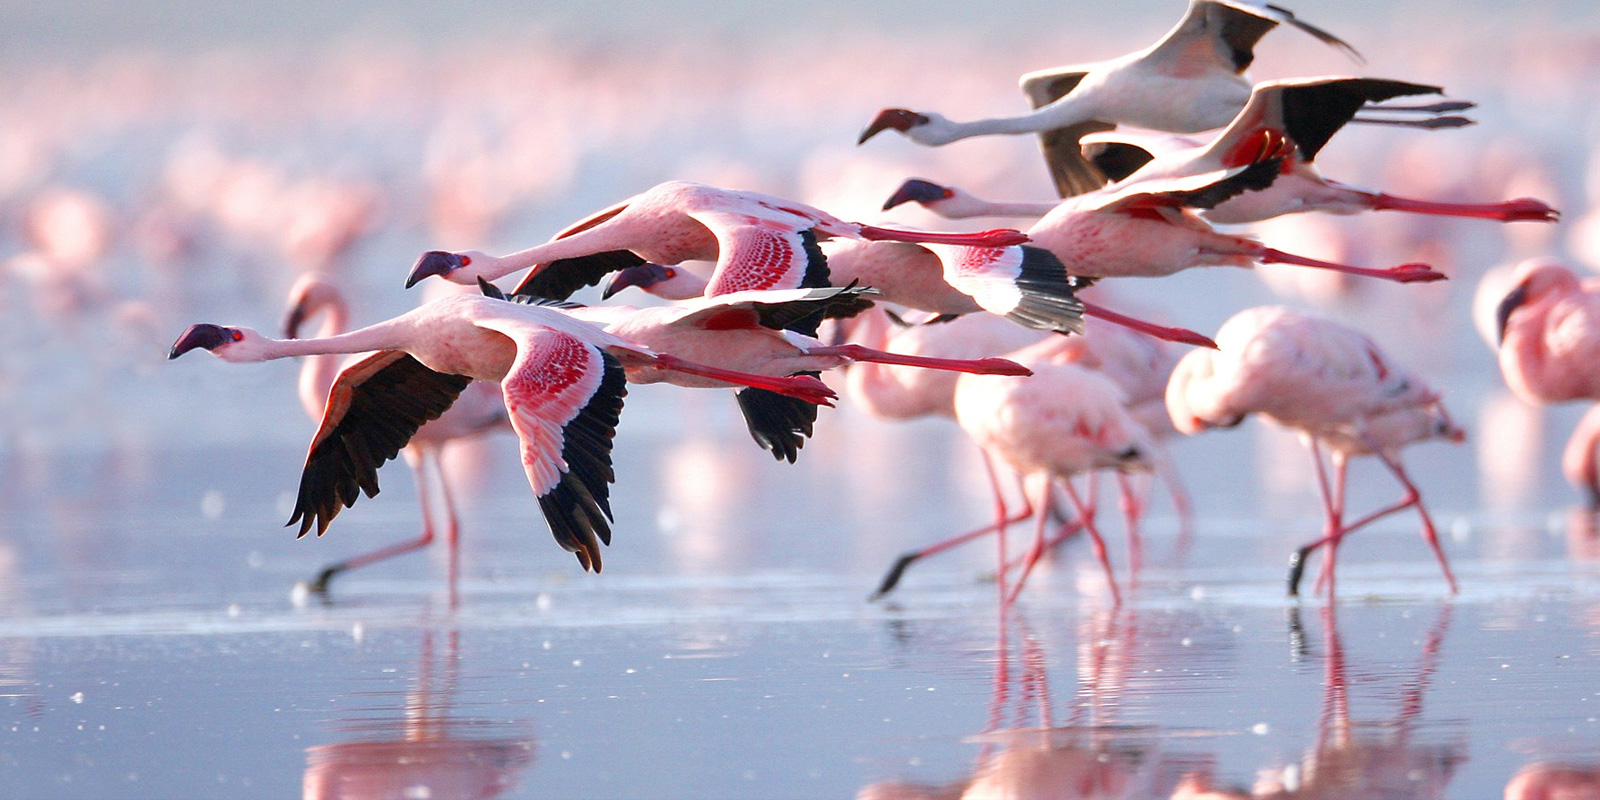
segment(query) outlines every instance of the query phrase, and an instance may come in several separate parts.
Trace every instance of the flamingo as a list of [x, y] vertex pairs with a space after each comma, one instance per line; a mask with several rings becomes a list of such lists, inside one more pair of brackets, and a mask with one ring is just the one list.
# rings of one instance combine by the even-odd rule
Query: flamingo
[[[1061, 333], [1082, 332], [1084, 316], [1099, 317], [1161, 339], [1203, 347], [1215, 346], [1209, 338], [1183, 328], [1164, 326], [1133, 318], [1077, 296], [1076, 290], [1087, 282], [1074, 279], [1051, 252], [1029, 246], [995, 248], [890, 242], [852, 241], [834, 249], [829, 256], [831, 280], [836, 283], [858, 283], [878, 289], [882, 300], [952, 318], [985, 310], [1028, 328]], [[711, 280], [680, 268], [646, 264], [620, 270], [604, 287], [605, 299], [630, 286], [667, 299], [686, 299], [713, 292]]]
[[[943, 324], [910, 326], [891, 336], [886, 331], [888, 315], [875, 309], [885, 322], [878, 322], [872, 310], [855, 318], [851, 337], [878, 337], [883, 346], [902, 352], [936, 353], [945, 356], [1001, 352], [1013, 359], [1082, 366], [1108, 378], [1120, 389], [1129, 414], [1150, 434], [1151, 466], [1167, 486], [1181, 519], [1191, 515], [1189, 499], [1160, 440], [1176, 432], [1167, 415], [1164, 398], [1167, 381], [1178, 355], [1162, 344], [1101, 319], [1087, 318], [1083, 337], [1039, 337], [986, 314], [963, 317]], [[958, 375], [905, 370], [894, 366], [863, 365], [847, 371], [847, 396], [881, 418], [906, 419], [929, 415], [954, 416], [954, 391]], [[993, 524], [900, 555], [872, 596], [874, 600], [893, 590], [912, 563], [994, 532]], [[1138, 525], [1145, 502], [1123, 471], [1117, 474], [1135, 574], [1139, 560]], [[1080, 529], [1070, 523], [1044, 546], [1049, 549]], [[1016, 522], [1031, 515], [1031, 507], [1009, 519]], [[1004, 497], [996, 492], [996, 504], [1004, 504]], [[1092, 502], [1095, 492], [1092, 481], [1088, 492]]]
[[[1115, 132], [1090, 135], [1082, 140], [1088, 156], [1116, 185], [1130, 185], [1142, 180], [1186, 177], [1246, 163], [1266, 136], [1284, 136], [1296, 146], [1284, 157], [1282, 172], [1270, 187], [1231, 198], [1202, 213], [1209, 222], [1221, 224], [1255, 222], [1290, 213], [1309, 211], [1344, 214], [1383, 210], [1510, 221], [1556, 221], [1559, 214], [1548, 205], [1531, 197], [1490, 204], [1459, 204], [1412, 199], [1354, 187], [1325, 178], [1313, 167], [1313, 160], [1330, 138], [1368, 103], [1409, 95], [1442, 93], [1440, 87], [1372, 78], [1323, 77], [1272, 81], [1256, 85], [1245, 107], [1223, 132], [1209, 143], [1159, 133]], [[1396, 120], [1396, 124], [1433, 128], [1458, 127], [1471, 122], [1459, 116], [1435, 116], [1424, 119]], [[1413, 107], [1420, 110], [1458, 110], [1473, 105], [1462, 101]]]
[[[1600, 370], [1594, 367], [1600, 357], [1600, 279], [1581, 281], [1572, 270], [1549, 260], [1536, 259], [1518, 263], [1511, 277], [1513, 285], [1495, 310], [1499, 342], [1499, 364], [1508, 387], [1523, 400], [1538, 405], [1576, 400], [1600, 400]], [[1600, 409], [1587, 412], [1569, 441], [1563, 457], [1563, 470], [1569, 481], [1586, 493], [1590, 506], [1600, 510], [1600, 467], [1596, 463], [1596, 449], [1600, 442]]]
[[[1248, 268], [1257, 263], [1285, 263], [1404, 283], [1442, 280], [1448, 277], [1423, 264], [1406, 264], [1387, 269], [1365, 268], [1318, 260], [1281, 251], [1245, 237], [1219, 233], [1190, 210], [1213, 207], [1237, 195], [1270, 186], [1293, 146], [1285, 137], [1260, 138], [1249, 164], [1181, 178], [1144, 180], [1125, 186], [1117, 185], [1067, 199], [1056, 205], [1026, 231], [1034, 246], [1048, 250], [1058, 258], [1069, 275], [1083, 277], [1166, 276], [1191, 267], [1224, 265]], [[937, 202], [945, 197], [945, 187], [915, 178], [893, 194], [885, 207], [916, 200]]]
[[960, 234], [896, 230], [843, 221], [821, 210], [773, 196], [672, 180], [595, 214], [559, 232], [550, 242], [502, 257], [492, 257], [477, 251], [460, 252], [428, 251], [421, 256], [408, 277], [407, 288], [434, 274], [457, 283], [474, 284], [480, 277], [490, 281], [520, 270], [533, 268], [513, 293], [563, 300], [581, 287], [598, 283], [607, 273], [646, 262], [673, 266], [687, 260], [716, 260], [708, 294], [723, 294], [743, 290], [813, 288], [829, 286], [826, 261], [816, 242], [832, 237], [977, 245], [1000, 247], [1026, 242], [1026, 237], [1012, 229]]
[[1193, 133], [1226, 126], [1246, 103], [1252, 87], [1243, 74], [1254, 59], [1253, 46], [1278, 24], [1289, 23], [1360, 61], [1360, 55], [1346, 42], [1319, 28], [1299, 20], [1292, 12], [1279, 6], [1245, 0], [1190, 0], [1185, 16], [1152, 47], [1109, 60], [1041, 70], [1022, 75], [1020, 85], [1035, 110], [1018, 116], [956, 122], [934, 113], [895, 108], [882, 110], [857, 139], [859, 145], [883, 130], [894, 129], [919, 144], [935, 146], [978, 135], [1039, 133], [1058, 193], [1064, 198], [1103, 187], [1105, 177], [1079, 153], [1079, 140], [1088, 133], [1109, 130], [1119, 125], [1179, 133]]
[[[1149, 435], [1127, 412], [1123, 393], [1110, 379], [1074, 364], [1055, 364], [1035, 357], [1025, 348], [1010, 356], [1034, 372], [1030, 380], [1009, 382], [976, 375], [964, 375], [957, 381], [954, 402], [957, 422], [983, 451], [997, 500], [998, 578], [1003, 606], [1014, 602], [1046, 547], [1045, 529], [1053, 500], [1052, 486], [1058, 484], [1066, 491], [1105, 574], [1114, 603], [1120, 606], [1120, 596], [1103, 540], [1084, 501], [1068, 479], [1094, 470], [1149, 470]], [[995, 458], [1009, 465], [1022, 479], [1025, 499], [1036, 516], [1035, 541], [1024, 559], [1013, 589], [1006, 591], [1005, 530], [1010, 523], [994, 477]]]
[[[445, 537], [449, 547], [449, 583], [454, 588], [458, 571], [459, 521], [448, 474], [441, 456], [450, 443], [506, 427], [509, 423], [499, 387], [488, 381], [474, 380], [439, 417], [420, 425], [400, 453], [413, 471], [422, 512], [423, 530], [419, 537], [347, 559], [324, 568], [309, 585], [310, 591], [324, 595], [332, 578], [347, 571], [427, 547], [436, 536], [430, 497], [430, 467], [443, 505]], [[346, 332], [348, 325], [348, 303], [333, 283], [313, 272], [298, 279], [290, 293], [289, 307], [284, 326], [286, 339], [298, 339], [303, 326], [320, 314], [323, 319], [317, 335], [323, 338]], [[298, 385], [299, 401], [313, 421], [321, 421], [327, 400], [341, 367], [333, 355], [313, 355], [304, 359]]]
[[[1306, 558], [1317, 548], [1328, 546], [1319, 585], [1326, 582], [1331, 595], [1336, 551], [1343, 536], [1402, 509], [1415, 507], [1422, 521], [1422, 536], [1437, 557], [1452, 594], [1458, 588], [1419, 491], [1400, 463], [1399, 450], [1408, 444], [1438, 437], [1459, 443], [1465, 436], [1444, 410], [1439, 395], [1420, 376], [1392, 363], [1369, 338], [1349, 326], [1278, 306], [1249, 308], [1233, 316], [1218, 330], [1219, 351], [1192, 351], [1177, 363], [1165, 397], [1174, 427], [1191, 435], [1212, 427], [1232, 427], [1254, 412], [1303, 434], [1314, 459], [1326, 515], [1325, 535], [1298, 550], [1291, 559], [1288, 593], [1296, 596]], [[1348, 523], [1344, 522], [1344, 490], [1347, 459], [1360, 454], [1376, 455], [1404, 488], [1404, 496], [1395, 503]], [[1331, 491], [1324, 472], [1321, 449], [1328, 448], [1335, 473]]]
[[376, 469], [399, 452], [423, 424], [442, 415], [473, 379], [499, 382], [512, 427], [519, 439], [524, 470], [557, 543], [576, 556], [584, 570], [601, 570], [599, 542], [610, 543], [611, 443], [626, 391], [624, 367], [663, 367], [688, 384], [710, 379], [721, 386], [751, 385], [825, 404], [835, 395], [813, 376], [769, 377], [708, 367], [645, 348], [553, 308], [514, 304], [483, 296], [456, 295], [439, 298], [389, 320], [346, 333], [320, 338], [278, 341], [248, 328], [201, 323], [184, 330], [169, 352], [172, 359], [198, 348], [232, 363], [256, 362], [288, 357], [372, 352], [341, 370], [329, 394], [321, 425], [311, 443], [290, 525], [299, 524], [302, 538], [313, 526], [321, 536], [342, 507], [352, 506], [361, 493], [377, 494]]

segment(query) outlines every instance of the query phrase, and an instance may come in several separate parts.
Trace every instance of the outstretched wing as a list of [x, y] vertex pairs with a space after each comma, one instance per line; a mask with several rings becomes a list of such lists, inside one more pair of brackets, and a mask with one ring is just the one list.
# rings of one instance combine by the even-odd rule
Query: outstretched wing
[[624, 369], [614, 357], [576, 337], [523, 321], [499, 318], [479, 320], [478, 324], [507, 335], [516, 344], [517, 354], [501, 385], [513, 428], [519, 438], [523, 467], [557, 543], [576, 556], [585, 570], [601, 571], [600, 543], [611, 543], [609, 485], [614, 479], [611, 458], [612, 443], [626, 392]]
[[404, 351], [378, 351], [342, 369], [329, 392], [322, 422], [312, 441], [302, 475], [294, 511], [288, 524], [300, 523], [299, 537], [314, 528], [320, 537], [341, 509], [352, 506], [363, 491], [370, 497], [378, 494], [377, 471], [383, 463], [395, 457], [422, 425], [442, 415], [471, 381], [468, 377], [432, 371]]
[[1173, 179], [1139, 180], [1120, 191], [1108, 192], [1105, 201], [1096, 206], [1096, 210], [1114, 212], [1163, 207], [1211, 208], [1246, 191], [1265, 189], [1270, 186], [1280, 172], [1283, 158], [1270, 158], [1240, 167]]
[[795, 323], [815, 319], [852, 316], [872, 306], [872, 300], [881, 294], [874, 289], [852, 285], [847, 287], [832, 287], [809, 289], [746, 291], [707, 297], [681, 302], [680, 306], [693, 310], [678, 319], [677, 323], [712, 329], [760, 326], [776, 330], [794, 329]]
[[770, 219], [728, 211], [710, 210], [694, 210], [689, 214], [713, 233], [718, 243], [718, 261], [705, 293], [711, 296], [743, 291], [826, 287], [830, 284], [828, 268], [814, 232]]
[[1185, 17], [1149, 51], [1148, 60], [1166, 62], [1174, 71], [1189, 74], [1214, 64], [1238, 73], [1244, 72], [1254, 60], [1253, 48], [1264, 35], [1283, 23], [1288, 23], [1328, 45], [1339, 49], [1358, 63], [1364, 63], [1364, 59], [1351, 45], [1327, 31], [1298, 19], [1291, 10], [1275, 5], [1238, 0], [1191, 0]]
[[[1081, 152], [1080, 141], [1084, 136], [1115, 129], [1114, 124], [1092, 120], [1072, 125], [1039, 132], [1040, 145], [1058, 195], [1064, 198], [1093, 191], [1105, 185], [1108, 179]], [[1073, 90], [1087, 73], [1078, 66], [1031, 72], [1022, 77], [1020, 85], [1032, 108], [1037, 109], [1061, 99]]]

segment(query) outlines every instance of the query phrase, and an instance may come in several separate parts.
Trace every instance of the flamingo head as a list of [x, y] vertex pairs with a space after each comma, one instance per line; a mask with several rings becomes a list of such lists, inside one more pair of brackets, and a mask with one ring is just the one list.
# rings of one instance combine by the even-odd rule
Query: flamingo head
[[1538, 301], [1548, 295], [1569, 293], [1581, 290], [1582, 286], [1576, 275], [1568, 268], [1560, 264], [1542, 259], [1535, 259], [1519, 263], [1513, 275], [1517, 282], [1496, 307], [1495, 316], [1498, 342], [1503, 344], [1511, 317], [1521, 307]]
[[230, 327], [204, 323], [190, 325], [174, 343], [169, 353], [169, 359], [175, 359], [194, 349], [204, 349], [227, 361], [240, 362], [249, 362], [265, 360], [264, 344], [267, 340], [253, 329], [239, 327]]
[[907, 202], [915, 202], [924, 206], [930, 206], [935, 203], [953, 198], [956, 192], [953, 188], [917, 178], [912, 178], [905, 181], [882, 206], [885, 211]]
[[608, 299], [629, 286], [636, 287], [655, 296], [671, 300], [684, 300], [702, 296], [707, 285], [706, 281], [693, 273], [677, 267], [648, 263], [619, 270], [602, 286], [602, 299]]
[[292, 339], [299, 338], [301, 328], [313, 317], [325, 310], [342, 309], [345, 305], [343, 296], [333, 284], [312, 272], [302, 276], [290, 291], [287, 310], [283, 319], [282, 327], [284, 338]]
[[928, 124], [932, 119], [927, 115], [905, 109], [895, 108], [889, 108], [881, 111], [863, 131], [858, 139], [858, 145], [864, 143], [881, 131], [888, 129], [893, 129], [903, 133], [908, 133], [912, 128]]
[[425, 278], [432, 276], [439, 276], [458, 284], [475, 285], [480, 273], [475, 265], [490, 260], [485, 254], [475, 251], [451, 252], [434, 250], [423, 253], [416, 262], [406, 280], [405, 287], [410, 288]]

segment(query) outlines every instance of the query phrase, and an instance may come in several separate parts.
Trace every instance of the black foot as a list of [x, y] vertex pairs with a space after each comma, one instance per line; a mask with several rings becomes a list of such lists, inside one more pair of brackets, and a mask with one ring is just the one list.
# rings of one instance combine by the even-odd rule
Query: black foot
[[877, 601], [895, 588], [908, 567], [922, 555], [919, 551], [904, 554], [898, 558], [886, 575], [875, 592], [868, 598], [869, 602]]
[[1288, 597], [1299, 597], [1298, 587], [1301, 581], [1307, 559], [1312, 549], [1311, 546], [1299, 548], [1291, 557], [1289, 563], [1289, 571], [1287, 583]]
[[333, 577], [345, 570], [345, 564], [336, 564], [325, 568], [320, 572], [315, 580], [308, 585], [309, 591], [320, 596], [326, 596], [328, 592], [328, 587]]

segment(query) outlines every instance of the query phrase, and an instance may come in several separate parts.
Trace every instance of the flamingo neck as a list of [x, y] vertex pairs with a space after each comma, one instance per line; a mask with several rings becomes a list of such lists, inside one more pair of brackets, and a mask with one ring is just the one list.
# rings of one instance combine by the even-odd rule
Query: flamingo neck
[[618, 234], [625, 232], [614, 225], [603, 223], [596, 227], [520, 251], [503, 256], [490, 258], [488, 263], [477, 269], [475, 274], [492, 281], [514, 272], [559, 260], [578, 257], [615, 249], [626, 249], [627, 242]]
[[347, 333], [317, 338], [288, 340], [264, 338], [261, 346], [250, 360], [272, 360], [284, 358], [338, 354], [352, 354], [383, 350], [405, 349], [407, 341], [392, 320]]

